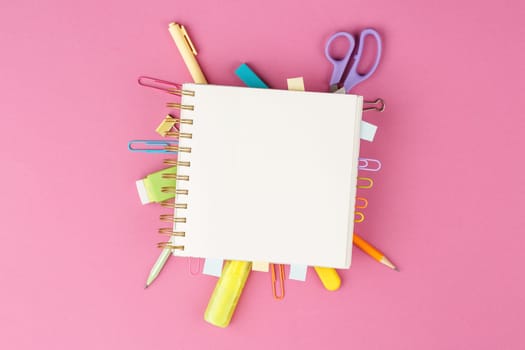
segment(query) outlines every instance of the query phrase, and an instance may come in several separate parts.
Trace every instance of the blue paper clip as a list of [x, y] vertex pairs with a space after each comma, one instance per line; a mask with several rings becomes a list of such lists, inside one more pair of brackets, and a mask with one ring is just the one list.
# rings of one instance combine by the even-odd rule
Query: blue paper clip
[[[175, 153], [172, 151], [165, 148], [178, 143], [175, 141], [151, 140], [132, 140], [128, 142], [128, 150], [132, 152], [156, 153]], [[154, 146], [152, 147], [145, 147], [147, 146]], [[138, 147], [137, 145], [143, 145]]]

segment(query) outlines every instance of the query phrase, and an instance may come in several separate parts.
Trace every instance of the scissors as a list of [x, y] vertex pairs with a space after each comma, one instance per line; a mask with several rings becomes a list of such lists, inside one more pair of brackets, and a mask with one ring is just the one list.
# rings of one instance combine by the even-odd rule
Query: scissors
[[[345, 92], [348, 93], [354, 86], [370, 77], [375, 72], [380, 60], [382, 45], [380, 36], [376, 30], [369, 28], [363, 30], [360, 34], [357, 48], [355, 54], [353, 55], [356, 44], [354, 36], [346, 32], [338, 32], [332, 35], [327, 42], [325, 48], [325, 54], [327, 58], [333, 65], [333, 70], [330, 82], [330, 89], [332, 92], [338, 90], [340, 82], [342, 82]], [[377, 46], [377, 52], [374, 64], [368, 72], [364, 74], [359, 73], [357, 70], [363, 51], [366, 36], [371, 36], [376, 40]], [[335, 59], [330, 53], [330, 48], [333, 41], [341, 36], [348, 40], [350, 45], [345, 55], [342, 59]], [[342, 81], [343, 75], [349, 64], [353, 57], [353, 63], [344, 81]]]

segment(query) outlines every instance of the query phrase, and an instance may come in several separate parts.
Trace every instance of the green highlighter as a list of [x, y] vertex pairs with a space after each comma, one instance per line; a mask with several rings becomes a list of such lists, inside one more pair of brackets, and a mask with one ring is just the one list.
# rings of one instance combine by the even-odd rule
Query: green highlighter
[[177, 167], [173, 166], [153, 173], [148, 175], [143, 179], [136, 181], [137, 190], [142, 204], [146, 204], [154, 202], [158, 203], [171, 198], [175, 197], [176, 176], [177, 172]]

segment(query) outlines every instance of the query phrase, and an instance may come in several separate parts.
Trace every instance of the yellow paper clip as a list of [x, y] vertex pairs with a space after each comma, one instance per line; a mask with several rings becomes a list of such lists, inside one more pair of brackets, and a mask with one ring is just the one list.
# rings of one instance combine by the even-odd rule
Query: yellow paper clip
[[[281, 300], [283, 299], [285, 295], [284, 286], [284, 280], [285, 276], [284, 271], [284, 265], [280, 264], [270, 264], [271, 271], [271, 275], [272, 289], [273, 295], [276, 300]], [[279, 275], [280, 293], [278, 296], [277, 292], [277, 285], [276, 287], [277, 281], [276, 276], [275, 265], [278, 265], [279, 271]]]
[[365, 218], [363, 213], [361, 212], [355, 212], [355, 218], [354, 222], [356, 223], [360, 223], [364, 221]]
[[[358, 177], [357, 180], [358, 181], [357, 188], [362, 189], [369, 189], [373, 187], [373, 181], [371, 178], [365, 177]], [[364, 184], [365, 183], [367, 184]]]

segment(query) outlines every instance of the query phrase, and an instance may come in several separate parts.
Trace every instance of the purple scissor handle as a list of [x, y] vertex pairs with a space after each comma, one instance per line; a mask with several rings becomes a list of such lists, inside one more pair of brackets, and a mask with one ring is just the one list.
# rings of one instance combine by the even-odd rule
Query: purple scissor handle
[[[346, 32], [338, 32], [331, 36], [327, 42], [325, 48], [325, 55], [334, 67], [330, 81], [330, 87], [331, 91], [337, 90], [338, 86], [342, 79], [344, 72], [353, 57], [353, 63], [343, 84], [344, 88], [347, 93], [357, 84], [369, 78], [375, 71], [380, 61], [382, 46], [380, 35], [373, 29], [368, 28], [363, 30], [360, 34], [357, 49], [352, 58], [355, 47], [355, 40], [353, 36]], [[365, 39], [365, 38], [370, 35], [376, 40], [377, 46], [377, 52], [374, 64], [367, 73], [361, 75], [357, 70], [363, 52]], [[342, 59], [336, 59], [330, 55], [330, 47], [333, 41], [339, 37], [345, 37], [349, 42], [349, 46], [348, 50]]]

